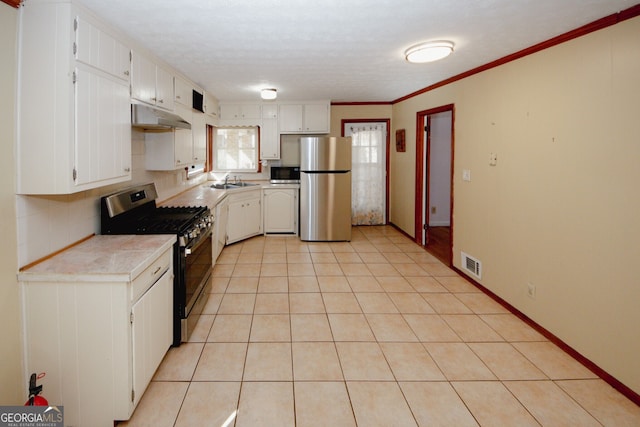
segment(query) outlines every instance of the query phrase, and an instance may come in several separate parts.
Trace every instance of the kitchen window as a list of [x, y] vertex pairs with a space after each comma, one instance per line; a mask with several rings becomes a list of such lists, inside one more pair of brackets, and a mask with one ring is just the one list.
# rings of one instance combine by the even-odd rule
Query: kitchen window
[[259, 172], [259, 127], [221, 127], [214, 130], [213, 147], [213, 171], [220, 172]]

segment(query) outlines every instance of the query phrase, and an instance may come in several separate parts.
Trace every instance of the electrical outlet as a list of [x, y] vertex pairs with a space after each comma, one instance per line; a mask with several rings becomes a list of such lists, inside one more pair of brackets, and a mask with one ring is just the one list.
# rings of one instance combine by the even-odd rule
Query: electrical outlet
[[466, 169], [462, 171], [463, 182], [464, 181], [471, 181], [471, 171]]
[[528, 282], [527, 285], [527, 294], [531, 299], [535, 299], [536, 297], [536, 288], [534, 284], [530, 282]]
[[437, 208], [434, 206], [432, 206], [431, 209], [431, 214], [436, 214]]

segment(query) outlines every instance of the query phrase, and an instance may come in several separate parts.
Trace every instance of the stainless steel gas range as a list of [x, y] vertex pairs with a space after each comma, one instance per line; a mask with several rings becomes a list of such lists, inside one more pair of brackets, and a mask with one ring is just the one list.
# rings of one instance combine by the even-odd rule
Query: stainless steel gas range
[[207, 206], [161, 207], [156, 206], [157, 193], [153, 182], [129, 188], [101, 198], [101, 234], [177, 234], [177, 241], [174, 246], [174, 282], [173, 345], [178, 346], [188, 338], [206, 302], [211, 286], [210, 276], [212, 269], [212, 233], [214, 222], [214, 217]]

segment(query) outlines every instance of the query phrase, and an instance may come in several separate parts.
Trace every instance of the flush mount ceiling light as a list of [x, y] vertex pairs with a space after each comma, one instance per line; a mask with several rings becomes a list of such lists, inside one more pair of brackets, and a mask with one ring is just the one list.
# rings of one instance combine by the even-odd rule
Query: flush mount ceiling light
[[272, 100], [276, 99], [277, 95], [277, 90], [274, 88], [266, 88], [261, 90], [261, 98], [264, 100]]
[[449, 41], [434, 41], [422, 43], [412, 46], [405, 51], [405, 57], [408, 62], [413, 63], [423, 63], [436, 61], [444, 58], [450, 55], [453, 51], [454, 44]]

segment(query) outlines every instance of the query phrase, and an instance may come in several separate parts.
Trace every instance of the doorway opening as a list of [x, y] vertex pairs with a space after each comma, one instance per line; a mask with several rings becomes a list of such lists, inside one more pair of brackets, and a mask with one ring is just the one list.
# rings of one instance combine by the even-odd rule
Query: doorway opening
[[342, 136], [352, 136], [352, 225], [383, 225], [388, 223], [388, 208], [389, 186], [388, 176], [389, 162], [389, 131], [390, 119], [353, 119], [349, 120], [342, 120]]
[[450, 104], [417, 113], [416, 170], [415, 221], [415, 239], [417, 243], [425, 247], [431, 254], [435, 256], [448, 266], [452, 266], [453, 218], [453, 180], [454, 148], [454, 105]]

